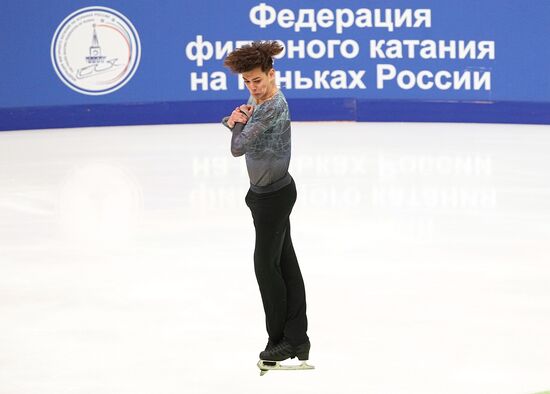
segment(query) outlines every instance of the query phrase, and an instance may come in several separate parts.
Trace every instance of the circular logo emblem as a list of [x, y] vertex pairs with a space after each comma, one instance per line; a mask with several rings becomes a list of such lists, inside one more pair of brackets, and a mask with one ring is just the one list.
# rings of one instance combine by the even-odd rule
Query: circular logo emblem
[[51, 56], [54, 69], [61, 80], [69, 87], [78, 92], [89, 95], [101, 95], [113, 92], [121, 88], [132, 78], [139, 64], [141, 51], [139, 37], [135, 28], [125, 16], [110, 8], [95, 6], [80, 9], [66, 17], [56, 30], [52, 40], [51, 49]]

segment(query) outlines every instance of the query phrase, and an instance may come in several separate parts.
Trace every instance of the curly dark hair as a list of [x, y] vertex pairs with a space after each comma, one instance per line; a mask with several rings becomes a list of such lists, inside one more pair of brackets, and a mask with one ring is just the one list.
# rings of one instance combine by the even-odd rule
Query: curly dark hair
[[241, 73], [250, 71], [258, 67], [265, 73], [273, 67], [273, 57], [282, 52], [284, 48], [278, 41], [255, 41], [250, 44], [245, 45], [231, 52], [224, 60], [224, 66], [230, 68], [233, 73]]

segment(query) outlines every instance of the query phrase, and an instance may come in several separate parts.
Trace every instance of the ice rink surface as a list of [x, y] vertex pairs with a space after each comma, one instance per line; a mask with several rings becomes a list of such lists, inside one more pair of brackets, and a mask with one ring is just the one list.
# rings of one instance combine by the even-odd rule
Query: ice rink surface
[[249, 186], [244, 158], [233, 158], [229, 152], [230, 132], [216, 124], [92, 128], [0, 133], [0, 394], [200, 394], [204, 393], [481, 394], [529, 394], [550, 389], [550, 126], [400, 123], [294, 123], [290, 172], [297, 184], [298, 198], [291, 217], [293, 240], [306, 285], [313, 371], [273, 371], [260, 378], [256, 363], [267, 339], [262, 306], [253, 268], [254, 228], [244, 198]]

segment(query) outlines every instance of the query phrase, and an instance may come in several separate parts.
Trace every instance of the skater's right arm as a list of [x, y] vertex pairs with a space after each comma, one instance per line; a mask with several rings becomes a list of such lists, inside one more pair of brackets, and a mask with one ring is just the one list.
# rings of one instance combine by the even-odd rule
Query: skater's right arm
[[[248, 98], [247, 104], [240, 105], [242, 106], [236, 108], [236, 110], [239, 109], [241, 114], [245, 115], [246, 119], [250, 118], [251, 115], [254, 109], [252, 96]], [[231, 118], [233, 117], [232, 116], [235, 111], [233, 111], [233, 113], [229, 116], [225, 116], [222, 120], [222, 124], [226, 127], [231, 131], [239, 120], [236, 120]], [[232, 121], [230, 123], [230, 119], [232, 119]]]
[[245, 124], [237, 123], [235, 127], [232, 130], [231, 153], [236, 157], [244, 155], [251, 144], [263, 133], [273, 127], [273, 126], [281, 112], [281, 108], [277, 107], [274, 102], [267, 102], [259, 106], [255, 107], [254, 111], [249, 121]]
[[229, 130], [233, 130], [233, 127], [234, 129], [236, 123], [243, 123], [245, 124], [247, 122], [248, 118], [244, 112], [239, 109], [239, 107], [237, 107], [232, 113], [230, 116], [227, 116], [222, 119], [222, 124], [228, 128]]

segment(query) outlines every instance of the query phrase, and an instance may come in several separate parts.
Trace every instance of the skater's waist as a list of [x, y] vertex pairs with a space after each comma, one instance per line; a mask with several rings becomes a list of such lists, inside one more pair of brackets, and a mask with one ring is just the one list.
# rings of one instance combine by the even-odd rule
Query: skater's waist
[[262, 194], [274, 192], [279, 190], [288, 185], [292, 182], [292, 178], [288, 171], [283, 177], [279, 179], [274, 182], [264, 186], [260, 186], [250, 183], [250, 189], [253, 193]]

